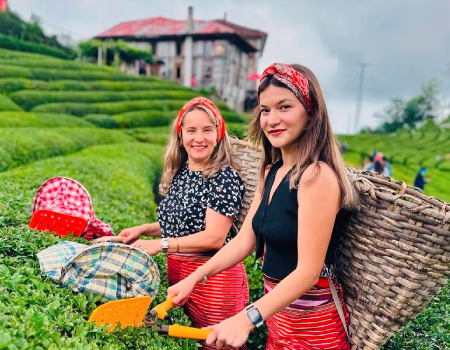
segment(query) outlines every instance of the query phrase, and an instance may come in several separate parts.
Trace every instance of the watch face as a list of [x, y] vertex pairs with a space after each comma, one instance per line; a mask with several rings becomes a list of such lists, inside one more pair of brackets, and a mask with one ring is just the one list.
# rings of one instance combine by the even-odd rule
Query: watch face
[[253, 324], [256, 324], [260, 322], [260, 315], [259, 311], [253, 308], [254, 309], [250, 309], [247, 313], [249, 318]]
[[169, 243], [167, 239], [163, 239], [161, 242], [161, 246], [164, 248], [168, 248], [169, 247]]

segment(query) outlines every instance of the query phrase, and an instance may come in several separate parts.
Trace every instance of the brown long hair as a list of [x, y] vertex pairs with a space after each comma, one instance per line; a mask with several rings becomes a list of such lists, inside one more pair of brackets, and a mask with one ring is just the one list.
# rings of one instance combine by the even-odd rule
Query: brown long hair
[[[188, 155], [177, 132], [177, 121], [176, 118], [172, 124], [171, 136], [166, 150], [164, 167], [159, 187], [159, 191], [162, 196], [167, 195], [172, 181], [177, 172], [183, 167], [185, 166], [188, 160]], [[201, 175], [205, 178], [208, 178], [214, 175], [221, 169], [225, 167], [231, 167], [238, 171], [239, 171], [237, 165], [233, 159], [233, 151], [226, 131], [225, 134], [221, 141], [216, 145], [210, 157], [209, 161], [203, 170]], [[196, 109], [206, 111], [201, 107], [196, 106], [186, 112], [185, 116], [193, 110]], [[215, 124], [215, 120], [210, 117], [214, 124]]]
[[[309, 165], [314, 164], [314, 177], [318, 175], [320, 171], [319, 161], [323, 161], [330, 166], [337, 176], [341, 192], [341, 207], [349, 209], [356, 208], [358, 201], [357, 194], [346, 173], [344, 163], [338, 145], [337, 141], [332, 131], [326, 106], [320, 86], [314, 74], [305, 66], [295, 64], [290, 66], [299, 72], [309, 80], [309, 93], [312, 105], [306, 124], [299, 137], [295, 155], [296, 162], [289, 181], [289, 185], [290, 189], [297, 188], [302, 174]], [[254, 117], [249, 126], [247, 138], [258, 144], [262, 144], [264, 152], [260, 172], [260, 178], [264, 179], [265, 171], [268, 166], [274, 163], [282, 158], [281, 149], [273, 147], [265, 135], [260, 125], [261, 112], [259, 104], [254, 111]], [[258, 97], [270, 85], [274, 85], [278, 87], [289, 88], [273, 77], [267, 77], [260, 85], [258, 89]]]

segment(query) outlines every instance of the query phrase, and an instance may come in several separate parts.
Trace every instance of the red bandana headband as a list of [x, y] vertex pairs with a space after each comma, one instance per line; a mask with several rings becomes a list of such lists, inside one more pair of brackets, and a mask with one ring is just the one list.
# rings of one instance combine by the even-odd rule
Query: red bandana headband
[[265, 69], [260, 79], [260, 84], [267, 78], [272, 76], [279, 81], [285, 85], [290, 89], [303, 105], [308, 112], [310, 112], [312, 108], [312, 103], [311, 99], [309, 95], [309, 84], [308, 79], [289, 65], [280, 63], [274, 63], [274, 64]]
[[198, 97], [191, 100], [187, 103], [184, 106], [180, 111], [177, 118], [177, 133], [181, 138], [181, 131], [182, 121], [187, 112], [191, 109], [196, 106], [200, 106], [207, 112], [210, 117], [215, 119], [216, 123], [217, 133], [217, 142], [219, 143], [225, 135], [225, 123], [223, 118], [220, 112], [213, 102], [207, 98], [203, 97]]

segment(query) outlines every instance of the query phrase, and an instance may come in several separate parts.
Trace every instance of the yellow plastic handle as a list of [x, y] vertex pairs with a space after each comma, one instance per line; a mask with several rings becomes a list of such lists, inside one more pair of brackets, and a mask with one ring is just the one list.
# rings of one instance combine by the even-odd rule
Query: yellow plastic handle
[[178, 325], [170, 325], [172, 326], [168, 326], [168, 330], [167, 334], [172, 337], [181, 338], [200, 340], [206, 340], [207, 337], [211, 331], [211, 330], [202, 329], [189, 327]]
[[151, 314], [156, 316], [161, 320], [165, 319], [167, 315], [169, 310], [171, 310], [174, 306], [172, 302], [172, 301], [175, 297], [175, 296], [168, 299], [162, 303], [156, 306], [151, 310]]

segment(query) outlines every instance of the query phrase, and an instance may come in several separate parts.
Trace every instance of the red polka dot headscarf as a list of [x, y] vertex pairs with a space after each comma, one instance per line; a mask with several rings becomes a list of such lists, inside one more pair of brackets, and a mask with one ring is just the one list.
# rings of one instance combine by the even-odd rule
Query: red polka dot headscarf
[[299, 72], [287, 64], [279, 63], [274, 63], [274, 64], [265, 69], [260, 79], [260, 85], [265, 79], [273, 77], [282, 83], [288, 88], [292, 91], [297, 98], [302, 104], [308, 113], [312, 111], [312, 102], [309, 93], [309, 82], [307, 78]]
[[184, 106], [180, 111], [177, 118], [177, 133], [181, 138], [181, 131], [182, 121], [185, 115], [193, 108], [197, 106], [201, 108], [206, 111], [211, 118], [215, 120], [216, 124], [217, 134], [217, 144], [223, 139], [226, 129], [224, 120], [219, 110], [212, 101], [205, 97], [198, 97], [191, 100], [187, 103]]

